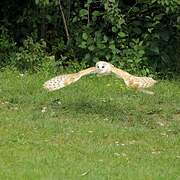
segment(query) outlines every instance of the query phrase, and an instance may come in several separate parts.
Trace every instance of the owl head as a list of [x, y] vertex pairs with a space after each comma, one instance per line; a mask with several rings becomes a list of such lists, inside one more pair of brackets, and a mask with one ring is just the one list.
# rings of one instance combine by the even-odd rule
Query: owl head
[[99, 74], [110, 74], [111, 72], [112, 65], [109, 63], [104, 61], [100, 61], [96, 63], [96, 72]]

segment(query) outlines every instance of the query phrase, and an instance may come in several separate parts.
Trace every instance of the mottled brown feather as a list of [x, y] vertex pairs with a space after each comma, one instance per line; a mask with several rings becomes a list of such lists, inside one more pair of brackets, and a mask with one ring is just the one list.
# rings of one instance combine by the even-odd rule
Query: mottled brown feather
[[92, 68], [88, 68], [77, 73], [70, 74], [66, 74], [58, 76], [55, 77], [45, 82], [43, 86], [46, 90], [50, 91], [54, 91], [60, 89], [77, 81], [82, 77], [89, 74], [93, 73], [97, 70], [96, 69], [95, 67], [90, 67]]
[[112, 72], [116, 74], [119, 78], [122, 78], [127, 86], [136, 90], [138, 90], [145, 93], [149, 94], [153, 94], [153, 92], [145, 90], [142, 89], [148, 88], [153, 86], [157, 81], [156, 81], [153, 79], [149, 77], [138, 77], [130, 74], [125, 71], [122, 70], [113, 66], [112, 67]]

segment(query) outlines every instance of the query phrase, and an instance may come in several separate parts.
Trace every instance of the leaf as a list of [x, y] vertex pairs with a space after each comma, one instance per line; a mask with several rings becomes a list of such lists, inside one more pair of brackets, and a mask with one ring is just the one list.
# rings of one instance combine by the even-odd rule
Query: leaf
[[92, 3], [92, 0], [87, 0], [88, 5], [89, 4]]
[[119, 37], [123, 38], [127, 35], [123, 32], [119, 32], [118, 35]]
[[75, 16], [72, 21], [73, 22], [77, 22], [78, 20], [77, 16]]
[[113, 32], [117, 32], [117, 28], [114, 26], [113, 25], [112, 30]]
[[97, 47], [101, 49], [104, 49], [106, 46], [105, 45], [101, 43], [97, 43]]
[[144, 55], [145, 51], [144, 53], [144, 50], [140, 50], [139, 53], [141, 56]]
[[110, 49], [115, 50], [116, 49], [115, 44], [111, 44], [109, 47]]
[[94, 61], [95, 63], [99, 61], [99, 58], [98, 57], [94, 57], [93, 59], [93, 63]]
[[86, 60], [90, 60], [91, 56], [89, 53], [87, 53], [84, 58]]
[[139, 8], [137, 7], [132, 7], [132, 12], [135, 13], [139, 12]]
[[103, 38], [105, 43], [106, 42], [108, 41], [108, 38], [105, 34]]
[[154, 28], [148, 28], [148, 32], [151, 33]]
[[94, 47], [96, 46], [92, 45], [87, 48], [91, 51], [92, 51], [96, 48]]
[[87, 40], [88, 38], [87, 32], [86, 34], [84, 31], [82, 36], [84, 40]]
[[82, 41], [80, 45], [78, 46], [82, 48], [83, 48], [83, 49], [87, 47], [86, 45], [87, 45], [85, 41]]
[[108, 61], [111, 57], [109, 54], [105, 56], [105, 57]]
[[153, 36], [153, 38], [155, 38], [159, 39], [160, 38], [159, 33], [154, 33]]
[[98, 11], [95, 11], [91, 14], [94, 16], [100, 16], [102, 14]]
[[88, 10], [84, 9], [81, 9], [79, 13], [80, 15], [80, 17], [82, 17], [86, 15], [88, 15]]

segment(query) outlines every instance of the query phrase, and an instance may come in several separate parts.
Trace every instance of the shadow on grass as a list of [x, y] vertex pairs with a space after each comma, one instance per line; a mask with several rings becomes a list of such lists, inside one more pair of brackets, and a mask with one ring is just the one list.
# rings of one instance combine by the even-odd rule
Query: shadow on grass
[[68, 102], [65, 104], [61, 105], [57, 102], [59, 102], [59, 99], [54, 99], [56, 100], [51, 101], [50, 106], [52, 110], [59, 114], [62, 113], [68, 115], [70, 115], [75, 118], [77, 117], [81, 117], [82, 119], [83, 115], [85, 118], [93, 119], [94, 117], [98, 117], [101, 119], [112, 121], [116, 120], [120, 120], [123, 121], [128, 120], [131, 115], [130, 107], [126, 104], [119, 104], [113, 101], [109, 100], [100, 99], [96, 101], [90, 100], [89, 99], [78, 101]]

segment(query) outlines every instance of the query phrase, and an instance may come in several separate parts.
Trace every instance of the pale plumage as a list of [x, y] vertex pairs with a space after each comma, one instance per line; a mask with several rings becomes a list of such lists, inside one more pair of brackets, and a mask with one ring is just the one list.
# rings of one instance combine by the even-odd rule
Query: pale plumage
[[151, 91], [145, 90], [145, 89], [153, 86], [156, 82], [155, 80], [149, 77], [139, 77], [132, 75], [129, 73], [113, 66], [113, 65], [107, 62], [103, 61], [100, 61], [96, 63], [96, 67], [94, 67], [88, 68], [77, 73], [61, 75], [53, 78], [44, 83], [43, 87], [49, 91], [52, 91], [60, 89], [77, 81], [82, 77], [89, 74], [94, 73], [101, 74], [103, 75], [112, 73], [116, 74], [117, 77], [122, 78], [127, 86], [129, 87], [148, 94], [155, 94]]
[[112, 73], [116, 74], [117, 77], [122, 78], [127, 86], [136, 90], [141, 91], [148, 94], [155, 94], [151, 91], [145, 90], [145, 89], [153, 86], [157, 81], [149, 77], [139, 77], [132, 75], [129, 73], [113, 66], [112, 64], [102, 61], [96, 63], [96, 68], [98, 73], [103, 74], [112, 72]]
[[54, 91], [60, 89], [77, 81], [82, 77], [89, 74], [93, 73], [97, 70], [96, 69], [95, 67], [92, 67], [87, 69], [77, 72], [79, 73], [67, 74], [61, 75], [53, 78], [49, 80], [44, 83], [43, 87], [49, 91]]

